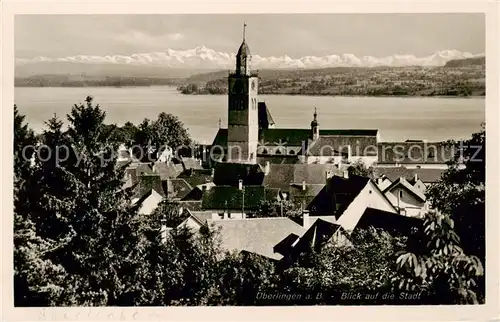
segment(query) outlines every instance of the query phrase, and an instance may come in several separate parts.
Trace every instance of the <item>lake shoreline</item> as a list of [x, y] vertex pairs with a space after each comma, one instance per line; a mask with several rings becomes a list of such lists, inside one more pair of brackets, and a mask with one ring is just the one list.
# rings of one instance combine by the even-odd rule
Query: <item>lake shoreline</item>
[[[259, 93], [259, 95], [293, 96], [322, 97], [334, 97], [357, 98], [369, 97], [370, 98], [437, 98], [441, 99], [445, 98], [460, 99], [470, 99], [485, 98], [487, 95], [470, 95], [466, 96], [460, 95], [367, 95], [339, 95], [323, 94], [291, 93]], [[100, 86], [14, 86], [14, 88], [51, 88], [49, 89], [63, 88], [67, 89], [74, 88], [110, 88], [117, 89], [140, 88], [157, 88], [159, 87], [175, 89], [178, 94], [185, 96], [208, 96], [206, 97], [215, 96], [227, 96], [227, 93], [216, 94], [200, 93], [183, 93], [174, 86], [162, 85], [127, 85], [121, 86], [104, 85]]]
[[[318, 111], [318, 119], [322, 129], [378, 129], [384, 141], [399, 142], [409, 139], [425, 139], [431, 141], [439, 141], [449, 139], [461, 139], [480, 129], [480, 124], [485, 121], [485, 97], [467, 97], [463, 99], [448, 96], [434, 99], [423, 97], [378, 97], [352, 97], [301, 96], [293, 95], [259, 95], [260, 101], [265, 101], [277, 128], [309, 128], [316, 107]], [[159, 113], [164, 112], [177, 116], [185, 125], [193, 139], [202, 142], [211, 143], [219, 128], [227, 127], [227, 95], [183, 95], [172, 86], [136, 87], [45, 87], [41, 88], [29, 87], [15, 87], [14, 100], [19, 110], [23, 112], [31, 128], [37, 132], [46, 128], [45, 122], [56, 114], [66, 124], [66, 116], [74, 105], [82, 103], [87, 96], [92, 96], [96, 104], [100, 105], [106, 113], [106, 124], [124, 125], [128, 121], [139, 125], [145, 118], [156, 119]]]

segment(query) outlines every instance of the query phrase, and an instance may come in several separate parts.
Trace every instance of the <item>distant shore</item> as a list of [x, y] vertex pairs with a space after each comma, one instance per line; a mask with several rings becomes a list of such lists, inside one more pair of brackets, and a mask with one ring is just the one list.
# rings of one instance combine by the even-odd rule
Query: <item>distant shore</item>
[[[268, 95], [291, 96], [312, 96], [323, 97], [327, 96], [334, 97], [378, 97], [382, 98], [386, 97], [405, 98], [417, 97], [428, 98], [485, 98], [485, 94], [455, 95], [425, 95], [421, 94], [411, 95], [389, 94], [381, 94], [377, 95], [369, 94], [338, 94], [302, 93], [259, 93], [259, 95]], [[108, 84], [110, 85], [81, 84], [75, 85], [77, 84], [66, 85], [48, 85], [47, 86], [41, 85], [15, 85], [15, 88], [120, 88], [153, 87], [168, 87], [178, 91], [181, 95], [206, 96], [223, 96], [228, 94], [226, 93], [183, 93], [176, 87], [172, 85], [144, 84], [114, 85]]]
[[[258, 91], [260, 95], [321, 96], [372, 97], [451, 97], [456, 98], [479, 97], [486, 97], [485, 65], [471, 65], [469, 66], [443, 67], [417, 67], [351, 68], [325, 68], [313, 70], [265, 70], [259, 71]], [[144, 76], [115, 76], [80, 74], [35, 75], [24, 77], [15, 77], [15, 87], [112, 87], [116, 88], [127, 87], [170, 86], [183, 95], [228, 95], [227, 71], [217, 71], [203, 74], [197, 74], [187, 77], [171, 77], [167, 75], [158, 77]]]
[[[472, 98], [485, 98], [486, 95], [475, 94], [467, 95], [407, 95], [387, 94], [381, 95], [359, 94], [351, 94], [353, 95], [345, 94], [319, 94], [297, 93], [259, 93], [259, 95], [268, 95], [291, 96], [312, 96], [323, 97], [327, 96], [334, 97], [350, 97], [354, 98], [359, 97], [378, 97], [382, 98], [386, 97], [405, 98], [414, 98], [418, 97], [427, 98], [465, 98], [463, 99]], [[219, 94], [197, 93], [189, 93], [191, 94], [180, 93], [184, 95], [205, 96], [224, 96], [228, 94]]]

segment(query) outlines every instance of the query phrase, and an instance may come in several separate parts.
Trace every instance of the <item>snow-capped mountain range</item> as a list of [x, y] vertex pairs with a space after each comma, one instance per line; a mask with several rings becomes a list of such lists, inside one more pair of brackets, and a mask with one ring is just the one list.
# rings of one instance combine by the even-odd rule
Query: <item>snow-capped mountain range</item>
[[[40, 57], [30, 59], [16, 58], [16, 65], [24, 65], [32, 63], [56, 62], [73, 63], [103, 64], [149, 66], [155, 66], [169, 68], [204, 69], [233, 69], [235, 62], [235, 53], [219, 52], [201, 45], [193, 49], [183, 50], [176, 50], [168, 49], [163, 52], [141, 53], [128, 56], [120, 55], [95, 56], [85, 55], [58, 58]], [[341, 67], [365, 67], [388, 66], [396, 67], [405, 66], [441, 66], [450, 60], [485, 56], [484, 53], [473, 54], [469, 52], [463, 52], [456, 50], [440, 50], [430, 55], [422, 57], [417, 57], [413, 55], [395, 55], [379, 58], [371, 56], [358, 57], [352, 54], [345, 53], [340, 55], [334, 54], [323, 56], [306, 56], [299, 58], [292, 58], [286, 55], [278, 57], [264, 57], [257, 55], [252, 56], [252, 68], [257, 69], [311, 68]]]

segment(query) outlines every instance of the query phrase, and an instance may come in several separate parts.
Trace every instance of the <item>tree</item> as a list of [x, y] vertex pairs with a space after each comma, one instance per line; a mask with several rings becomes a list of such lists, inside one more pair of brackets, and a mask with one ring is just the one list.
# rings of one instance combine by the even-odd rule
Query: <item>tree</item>
[[43, 238], [55, 239], [64, 238], [65, 235], [72, 233], [65, 221], [72, 211], [77, 191], [76, 181], [73, 174], [66, 169], [72, 162], [72, 151], [70, 142], [66, 133], [62, 131], [63, 123], [55, 116], [46, 122], [47, 129], [42, 132], [41, 139], [41, 146], [34, 161], [33, 174], [29, 179], [30, 190], [27, 204], [31, 216], [37, 228], [37, 233]]
[[[56, 264], [45, 256], [46, 253], [57, 247], [57, 242], [41, 238], [36, 234], [36, 230], [33, 223], [29, 218], [27, 219], [18, 213], [14, 211], [14, 306], [41, 306], [60, 305], [65, 302], [61, 295], [65, 289], [72, 287], [66, 282], [67, 274], [63, 266]], [[64, 243], [64, 240], [59, 242], [59, 244]]]
[[35, 168], [33, 162], [36, 158], [34, 146], [36, 142], [33, 132], [24, 121], [25, 117], [18, 112], [17, 106], [14, 105], [14, 306], [39, 306], [56, 305], [62, 303], [61, 292], [68, 286], [65, 280], [66, 274], [63, 267], [54, 263], [49, 259], [45, 257], [46, 253], [65, 244], [67, 240], [63, 238], [59, 240], [44, 239], [37, 235], [37, 228], [33, 221], [32, 207], [34, 186], [33, 179]]
[[367, 167], [366, 165], [362, 160], [358, 160], [349, 166], [347, 170], [350, 176], [355, 176], [353, 175], [368, 177], [371, 179], [374, 179], [373, 167], [371, 166]]
[[134, 134], [132, 142], [128, 145], [136, 147], [132, 151], [137, 157], [146, 161], [155, 161], [161, 151], [160, 150], [165, 147], [170, 147], [174, 151], [183, 147], [188, 147], [191, 143], [190, 137], [182, 122], [175, 116], [163, 112], [158, 115], [157, 120], [153, 121], [146, 119], [140, 124]]
[[[49, 156], [39, 153], [35, 161], [34, 174], [23, 187], [26, 193], [17, 193], [16, 198], [23, 198], [26, 206], [17, 208], [18, 214], [30, 213], [27, 217], [33, 223], [25, 227], [18, 225], [15, 232], [19, 237], [19, 251], [15, 254], [18, 263], [23, 262], [23, 258], [30, 258], [29, 265], [36, 268], [51, 264], [50, 272], [60, 272], [53, 276], [38, 268], [38, 278], [23, 275], [26, 269], [20, 268], [17, 275], [31, 293], [19, 294], [19, 298], [29, 305], [42, 302], [50, 305], [134, 305], [138, 291], [144, 288], [147, 280], [141, 273], [148, 241], [141, 228], [141, 222], [136, 210], [131, 203], [131, 191], [123, 189], [123, 169], [116, 167], [116, 150], [119, 144], [111, 139], [104, 125], [105, 114], [99, 107], [92, 104], [92, 98], [88, 97], [85, 104], [75, 105], [68, 116], [69, 124], [67, 133], [61, 131], [61, 122], [54, 118], [47, 123], [49, 128], [42, 136], [48, 147], [47, 154], [64, 146], [69, 152], [62, 158], [53, 153]], [[61, 285], [46, 278], [47, 275], [57, 282], [62, 278], [65, 286], [55, 288], [44, 296], [33, 283]], [[34, 245], [32, 240], [40, 240]], [[43, 301], [36, 298], [42, 297]]]
[[167, 199], [164, 199], [159, 203], [157, 207], [150, 216], [154, 220], [159, 222], [162, 221], [166, 226], [171, 228], [176, 227], [184, 221], [188, 216], [184, 213], [180, 213], [181, 207], [178, 202]]
[[450, 162], [447, 171], [442, 175], [441, 179], [429, 187], [426, 194], [431, 206], [450, 216], [456, 224], [456, 231], [461, 239], [465, 252], [477, 255], [484, 263], [485, 249], [485, 170], [486, 142], [484, 124], [481, 132], [473, 134], [472, 138], [462, 143], [456, 142], [450, 142], [456, 153]]
[[426, 216], [423, 230], [414, 235], [408, 251], [401, 254], [396, 261], [398, 268], [398, 275], [392, 280], [397, 290], [423, 292], [428, 304], [473, 304], [484, 303], [484, 287], [481, 280], [484, 273], [481, 261], [475, 256], [467, 255], [460, 246], [460, 239], [454, 230], [454, 221], [447, 215], [437, 212], [429, 212]]
[[484, 125], [481, 132], [473, 134], [471, 139], [461, 143], [451, 141], [446, 143], [457, 149], [454, 157], [450, 160], [448, 170], [444, 173], [439, 181], [431, 185], [427, 190], [426, 194], [431, 206], [435, 210], [426, 216], [425, 227], [423, 231], [416, 235], [414, 245], [427, 245], [423, 248], [410, 249], [398, 259], [399, 265], [403, 275], [400, 279], [400, 286], [407, 288], [411, 285], [425, 290], [440, 302], [445, 301], [449, 303], [479, 303], [484, 301], [484, 278], [483, 267], [485, 252], [485, 132]]
[[35, 150], [34, 146], [36, 142], [34, 134], [25, 121], [25, 116], [19, 113], [17, 106], [14, 104], [14, 136], [13, 140], [14, 152], [14, 177], [20, 179], [28, 177], [27, 173], [30, 169], [31, 158]]
[[243, 252], [228, 252], [218, 264], [218, 270], [216, 284], [218, 293], [210, 298], [209, 304], [224, 305], [256, 305], [258, 301], [258, 293], [267, 289], [270, 285], [272, 277], [275, 273], [275, 267], [271, 261], [253, 253]]
[[137, 129], [134, 124], [130, 122], [125, 122], [124, 126], [120, 127], [115, 124], [107, 125], [104, 126], [106, 132], [110, 131], [110, 138], [115, 141], [119, 143], [128, 144], [133, 141], [134, 136]]
[[[275, 288], [286, 290], [291, 293], [307, 294], [311, 295], [311, 300], [302, 304], [339, 304], [343, 293], [351, 293], [372, 294], [388, 292], [391, 287], [391, 280], [396, 273], [395, 253], [404, 249], [406, 242], [405, 238], [392, 236], [386, 232], [372, 228], [366, 230], [356, 229], [348, 237], [346, 242], [341, 242], [333, 239], [329, 241], [317, 252], [313, 250], [300, 256], [296, 263], [279, 274], [275, 281]], [[354, 299], [352, 304], [380, 304], [384, 303], [382, 298], [366, 298]], [[343, 299], [342, 303], [349, 303]]]

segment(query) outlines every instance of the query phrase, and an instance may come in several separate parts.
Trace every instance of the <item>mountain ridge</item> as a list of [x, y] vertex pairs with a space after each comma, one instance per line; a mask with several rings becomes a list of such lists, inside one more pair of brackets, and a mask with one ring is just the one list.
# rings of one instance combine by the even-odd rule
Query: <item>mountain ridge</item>
[[[168, 49], [162, 52], [141, 53], [129, 55], [108, 55], [104, 56], [88, 55], [82, 55], [54, 58], [50, 58], [41, 56], [29, 59], [23, 58], [16, 58], [16, 67], [20, 68], [36, 64], [40, 65], [54, 63], [60, 63], [117, 66], [146, 66], [160, 68], [211, 70], [230, 69], [234, 68], [235, 54], [231, 53], [220, 52], [203, 46], [199, 46], [192, 49], [182, 50], [176, 50]], [[344, 67], [369, 67], [386, 66], [391, 67], [416, 66], [443, 66], [449, 61], [459, 59], [482, 57], [484, 53], [473, 54], [469, 52], [462, 52], [454, 49], [438, 50], [427, 56], [419, 57], [407, 54], [403, 55], [399, 54], [383, 57], [365, 56], [359, 57], [353, 54], [346, 53], [321, 56], [306, 56], [295, 58], [285, 55], [277, 57], [273, 56], [265, 57], [257, 55], [252, 56], [252, 68], [256, 69], [313, 68]]]

